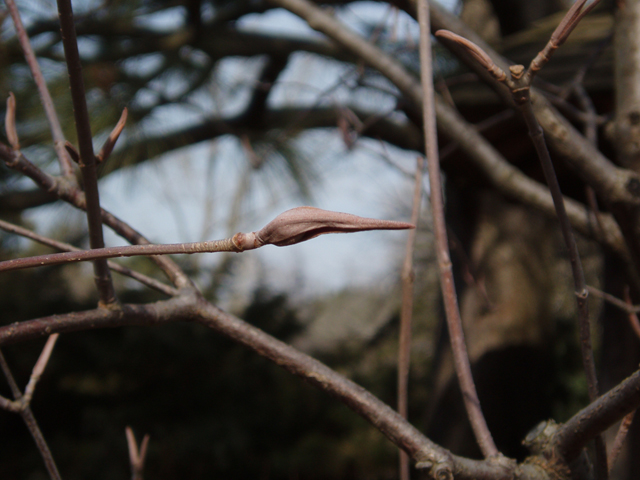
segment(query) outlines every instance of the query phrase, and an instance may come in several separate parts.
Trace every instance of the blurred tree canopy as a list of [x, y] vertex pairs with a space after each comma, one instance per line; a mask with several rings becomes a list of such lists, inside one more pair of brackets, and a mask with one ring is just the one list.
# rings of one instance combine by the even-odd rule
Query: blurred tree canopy
[[[314, 130], [343, 143], [345, 151], [358, 151], [363, 136], [378, 141], [382, 152], [387, 146], [423, 154], [421, 111], [381, 74], [298, 19], [264, 0], [85, 0], [73, 4], [95, 144], [101, 144], [126, 106], [130, 118], [117, 150], [99, 170], [102, 178], [199, 143], [234, 138], [241, 175], [227, 206], [225, 229], [233, 230], [247, 212], [251, 177], [266, 174], [265, 183], [293, 185], [296, 197], [310, 203], [320, 166], [298, 141]], [[129, 469], [123, 427], [131, 424], [138, 435], [152, 434], [146, 473], [150, 478], [292, 478], [377, 479], [396, 478], [396, 450], [374, 428], [331, 399], [250, 352], [198, 326], [178, 324], [156, 329], [128, 328], [65, 335], [33, 404], [66, 478], [123, 478]], [[480, 397], [500, 450], [521, 460], [526, 453], [519, 442], [538, 421], [551, 417], [564, 420], [587, 402], [573, 327], [574, 307], [566, 258], [554, 219], [496, 189], [446, 135], [442, 135], [448, 213], [463, 315]], [[419, 358], [412, 372], [410, 418], [435, 441], [461, 455], [479, 456], [463, 410], [438, 312], [426, 246], [416, 254], [422, 260], [418, 310], [424, 321], [416, 330]], [[500, 152], [528, 176], [539, 181], [541, 173], [521, 121], [508, 113], [497, 97], [448, 52], [438, 46], [436, 85]], [[507, 57], [527, 61], [548, 38], [542, 18], [566, 8], [566, 1], [468, 1], [453, 9]], [[81, 286], [92, 281], [83, 267], [65, 266], [0, 277], [0, 304], [4, 323], [91, 307], [94, 300]], [[356, 2], [317, 2], [418, 76], [418, 32], [413, 1]], [[37, 94], [10, 21], [5, 18], [0, 53], [0, 95], [16, 95], [18, 130], [23, 151], [44, 170], [55, 172], [55, 155]], [[50, 88], [68, 140], [76, 143], [56, 6], [40, 0], [25, 0], [19, 5], [39, 61]], [[583, 64], [591, 69], [584, 82], [600, 116], [612, 113], [612, 66], [607, 53], [593, 53], [611, 31], [610, 5], [603, 6], [587, 28], [593, 36], [569, 46], [541, 81], [561, 85]], [[345, 348], [322, 354], [322, 360], [349, 375], [393, 406], [397, 312], [393, 311], [359, 352]], [[267, 287], [255, 291], [240, 313], [249, 322], [286, 341], [296, 341], [307, 326], [290, 298]], [[15, 432], [0, 439], [0, 478], [39, 478], [37, 453], [19, 419], [1, 413], [0, 430]], [[615, 385], [640, 358], [626, 322], [600, 324], [604, 384]], [[56, 200], [2, 165], [0, 169], [0, 217], [27, 224], [26, 213]], [[580, 239], [590, 284], [611, 287], [621, 298], [625, 282], [616, 275], [622, 269], [620, 257], [585, 237]], [[41, 344], [5, 349], [18, 378], [26, 379]], [[234, 272], [234, 257], [225, 257], [205, 284], [207, 298], [217, 299]], [[587, 204], [584, 185], [565, 167], [558, 168], [564, 194]], [[3, 258], [44, 251], [1, 233]], [[120, 297], [134, 303], [161, 297], [121, 281]], [[58, 225], [56, 233], [70, 243], [83, 244], [85, 231], [72, 225]], [[630, 456], [621, 468], [620, 479], [638, 478], [640, 459]], [[150, 275], [159, 275], [145, 259], [128, 263]], [[594, 311], [620, 319], [621, 314], [594, 302]], [[191, 275], [200, 276], [197, 263], [180, 259]], [[636, 425], [629, 449], [632, 453], [640, 437]], [[229, 160], [212, 154], [210, 162]], [[613, 150], [604, 138], [602, 149]]]

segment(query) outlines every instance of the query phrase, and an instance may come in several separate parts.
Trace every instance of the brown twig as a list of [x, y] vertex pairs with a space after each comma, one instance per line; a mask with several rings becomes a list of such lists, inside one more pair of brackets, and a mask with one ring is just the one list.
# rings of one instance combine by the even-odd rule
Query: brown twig
[[430, 185], [430, 190], [434, 231], [441, 285], [456, 373], [469, 419], [480, 448], [486, 458], [497, 456], [499, 453], [484, 418], [471, 372], [470, 362], [466, 346], [454, 283], [452, 267], [450, 257], [444, 211], [442, 185], [438, 152], [432, 71], [430, 23], [428, 0], [418, 1], [418, 16], [420, 28], [420, 56], [423, 97], [423, 118]]
[[606, 301], [624, 311], [628, 313], [636, 313], [640, 312], [640, 306], [635, 306], [597, 288], [589, 285], [587, 285], [587, 289], [589, 293], [601, 298]]
[[[403, 448], [418, 460], [453, 469], [452, 461], [459, 462], [462, 470], [478, 467], [480, 472], [486, 469], [495, 470], [493, 466], [483, 467], [481, 463], [457, 458], [431, 442], [393, 410], [366, 390], [316, 360], [243, 321], [222, 311], [194, 293], [186, 291], [183, 295], [164, 301], [143, 305], [122, 305], [119, 310], [97, 309], [42, 318], [0, 327], [0, 345], [19, 342], [40, 337], [46, 332], [57, 333], [109, 327], [139, 325], [157, 325], [181, 321], [195, 321], [220, 332], [336, 397], [355, 411], [366, 418], [398, 446]], [[460, 478], [472, 478], [469, 473]]]
[[42, 375], [51, 355], [56, 342], [60, 334], [55, 333], [50, 335], [33, 369], [28, 383], [25, 389], [25, 393], [22, 397], [22, 401], [27, 405], [30, 403], [34, 393], [36, 385]]
[[[46, 245], [61, 251], [81, 251], [81, 249], [69, 244], [48, 238], [24, 228], [10, 223], [0, 219], [0, 229], [28, 238], [44, 245]], [[157, 280], [123, 266], [114, 262], [108, 261], [109, 268], [118, 273], [136, 280], [142, 284], [161, 292], [169, 296], [174, 296], [178, 294], [178, 290]]]
[[35, 267], [119, 257], [226, 252], [239, 252], [259, 248], [265, 245], [288, 246], [309, 240], [323, 234], [338, 233], [350, 233], [377, 230], [398, 230], [416, 228], [411, 223], [366, 218], [344, 213], [328, 211], [312, 207], [298, 207], [280, 214], [259, 231], [248, 233], [237, 233], [231, 238], [222, 240], [176, 244], [154, 245], [133, 245], [49, 254], [9, 260], [0, 262], [0, 272]]
[[554, 31], [545, 47], [531, 62], [529, 68], [526, 73], [528, 83], [530, 83], [536, 73], [549, 61], [552, 54], [564, 43], [583, 17], [589, 13], [601, 0], [594, 0], [588, 7], [583, 8], [588, 0], [578, 0], [570, 8]]
[[[398, 412], [404, 419], [408, 418], [408, 389], [410, 365], [414, 284], [415, 273], [413, 267], [413, 257], [422, 196], [422, 188], [424, 159], [419, 155], [417, 162], [412, 203], [411, 223], [417, 227], [410, 231], [407, 238], [402, 274], [402, 301], [399, 336], [398, 369], [398, 389], [397, 394]], [[410, 469], [409, 456], [401, 449], [399, 463], [401, 480], [410, 480]]]
[[54, 147], [58, 158], [62, 173], [66, 177], [73, 177], [73, 167], [64, 149], [65, 138], [51, 97], [45, 81], [30, 43], [29, 38], [21, 20], [20, 15], [14, 0], [4, 0], [14, 23], [19, 41], [24, 53], [25, 59], [30, 69], [38, 90], [42, 104], [46, 114], [54, 142]]
[[[638, 318], [637, 312], [628, 312], [628, 319], [631, 327], [634, 332], [639, 339], [640, 337], [640, 321]], [[627, 285], [624, 292], [626, 304], [631, 308], [633, 306], [632, 303], [629, 288]]]
[[[70, 84], [74, 115], [80, 154], [80, 161], [79, 165], [82, 175], [86, 201], [86, 208], [90, 245], [94, 249], [104, 248], [104, 243], [100, 203], [97, 180], [96, 161], [94, 153], [90, 122], [86, 101], [82, 69], [78, 48], [72, 8], [70, 0], [58, 0], [58, 8], [63, 44]], [[94, 262], [94, 276], [100, 299], [100, 304], [106, 306], [117, 304], [117, 300], [109, 268], [105, 259], [101, 259]]]

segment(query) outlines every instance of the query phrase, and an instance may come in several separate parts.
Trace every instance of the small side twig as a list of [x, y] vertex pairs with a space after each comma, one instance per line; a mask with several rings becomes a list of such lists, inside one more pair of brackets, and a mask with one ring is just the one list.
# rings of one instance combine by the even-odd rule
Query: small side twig
[[601, 298], [606, 301], [624, 311], [628, 313], [640, 313], [640, 306], [635, 306], [597, 288], [589, 285], [587, 285], [587, 289], [589, 293]]
[[[28, 238], [44, 245], [46, 245], [61, 251], [76, 252], [81, 250], [81, 249], [69, 244], [45, 237], [22, 227], [10, 223], [0, 219], [0, 229]], [[109, 268], [116, 272], [129, 277], [147, 286], [163, 293], [169, 296], [174, 296], [178, 294], [178, 290], [157, 280], [123, 266], [115, 262], [107, 261]]]
[[[402, 301], [400, 325], [398, 363], [398, 390], [397, 394], [398, 412], [404, 419], [408, 418], [408, 387], [411, 351], [411, 345], [414, 284], [415, 273], [413, 267], [413, 259], [417, 230], [410, 230], [407, 240], [402, 275]], [[411, 223], [417, 226], [420, 210], [420, 205], [422, 197], [422, 187], [424, 160], [420, 155], [417, 159], [412, 206]], [[406, 452], [400, 449], [400, 480], [410, 480], [410, 460]]]
[[30, 404], [32, 398], [35, 390], [36, 385], [42, 375], [51, 355], [56, 342], [60, 334], [55, 333], [50, 335], [35, 365], [34, 365], [30, 379], [25, 389], [25, 393], [22, 397], [22, 401], [26, 404]]

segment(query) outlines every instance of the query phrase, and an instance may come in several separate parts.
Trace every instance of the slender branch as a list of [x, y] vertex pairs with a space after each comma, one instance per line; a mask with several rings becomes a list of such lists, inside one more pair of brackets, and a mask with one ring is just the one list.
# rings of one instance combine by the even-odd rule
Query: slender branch
[[537, 121], [530, 102], [525, 102], [522, 106], [522, 111], [541, 163], [555, 206], [563, 235], [569, 254], [574, 281], [575, 293], [577, 301], [583, 364], [587, 378], [590, 400], [595, 400], [598, 395], [598, 385], [592, 347], [588, 303], [588, 292], [583, 269], [574, 235], [565, 208], [563, 198], [548, 150], [545, 143], [542, 129]]
[[420, 28], [420, 56], [423, 97], [423, 119], [429, 176], [433, 223], [441, 285], [456, 373], [469, 419], [477, 441], [485, 457], [494, 457], [499, 454], [484, 418], [471, 372], [471, 367], [465, 341], [455, 288], [445, 219], [436, 127], [436, 118], [432, 70], [430, 22], [428, 0], [418, 0], [418, 16]]
[[[85, 195], [78, 187], [75, 182], [70, 182], [67, 178], [54, 177], [44, 172], [32, 163], [19, 151], [15, 151], [0, 142], [0, 156], [5, 162], [8, 167], [20, 172], [30, 178], [45, 192], [52, 193], [58, 198], [67, 202], [82, 210], [86, 209]], [[102, 221], [121, 237], [134, 244], [149, 244], [150, 242], [140, 233], [108, 211], [101, 209]], [[152, 259], [165, 273], [177, 288], [191, 288], [193, 283], [173, 260], [165, 256], [153, 256]]]
[[[98, 249], [104, 247], [101, 212], [97, 180], [96, 163], [94, 152], [89, 116], [86, 101], [82, 69], [78, 48], [72, 9], [71, 0], [57, 0], [64, 49], [71, 90], [75, 121], [80, 153], [80, 170], [82, 174], [87, 208], [86, 209], [91, 248]], [[116, 295], [108, 266], [106, 260], [97, 260], [94, 264], [94, 276], [100, 299], [100, 304], [107, 306], [117, 303]]]
[[[585, 0], [579, 0], [569, 11], [552, 36], [547, 48], [531, 63], [531, 67], [525, 72], [523, 67], [519, 65], [509, 67], [511, 74], [510, 79], [503, 75], [497, 75], [501, 70], [482, 49], [468, 40], [450, 32], [437, 31], [436, 35], [456, 43], [471, 53], [481, 66], [494, 76], [497, 81], [505, 83], [510, 89], [515, 103], [522, 113], [537, 153], [554, 202], [563, 235], [569, 254], [573, 275], [578, 311], [582, 358], [590, 398], [593, 402], [599, 395], [597, 377], [591, 339], [591, 329], [588, 306], [588, 292], [581, 261], [569, 219], [564, 205], [563, 198], [541, 127], [534, 112], [530, 95], [530, 85], [534, 75], [548, 60], [548, 56], [565, 41], [568, 35], [578, 22], [597, 2], [581, 12]], [[596, 440], [597, 469], [599, 478], [606, 479], [608, 475], [606, 452], [603, 438], [599, 436]]]
[[[411, 350], [411, 338], [413, 306], [414, 284], [415, 273], [413, 267], [413, 257], [422, 196], [422, 189], [424, 160], [420, 155], [417, 159], [412, 206], [411, 223], [417, 226], [415, 230], [410, 230], [407, 239], [402, 275], [402, 302], [399, 337], [398, 370], [398, 390], [397, 394], [398, 412], [403, 418], [408, 419], [408, 390]], [[400, 480], [409, 480], [410, 476], [408, 454], [400, 450]]]
[[449, 472], [454, 467], [451, 463], [454, 457], [445, 450], [431, 442], [396, 412], [366, 390], [337, 373], [315, 359], [268, 335], [264, 332], [224, 312], [202, 299], [197, 306], [198, 317], [196, 321], [217, 330], [241, 344], [272, 360], [286, 370], [339, 399], [370, 422], [396, 445], [405, 450], [410, 456], [418, 461], [428, 462], [432, 465], [446, 466]]
[[0, 262], [0, 272], [16, 270], [41, 266], [47, 266], [109, 258], [139, 256], [146, 256], [176, 254], [211, 253], [216, 252], [241, 252], [233, 243], [231, 238], [226, 240], [187, 243], [155, 245], [151, 244], [121, 246], [87, 250], [76, 250], [68, 252], [48, 254], [8, 260]]
[[309, 240], [321, 235], [333, 233], [350, 233], [375, 230], [390, 230], [413, 229], [415, 225], [404, 222], [366, 218], [345, 213], [328, 211], [313, 207], [297, 207], [280, 214], [259, 231], [248, 233], [237, 233], [231, 238], [223, 240], [163, 245], [133, 245], [51, 254], [8, 260], [0, 263], [0, 272], [42, 266], [119, 257], [223, 252], [239, 252], [259, 248], [265, 245], [288, 246]]
[[[61, 251], [81, 251], [81, 249], [69, 244], [51, 239], [38, 234], [22, 227], [10, 223], [0, 219], [0, 229], [28, 238], [44, 245], [46, 245]], [[114, 262], [109, 261], [108, 265], [111, 270], [136, 280], [142, 284], [159, 291], [169, 296], [174, 296], [178, 294], [178, 290], [157, 280], [123, 266]]]
[[57, 468], [55, 461], [30, 407], [26, 407], [21, 413], [23, 419], [35, 441], [39, 451], [44, 461], [49, 474], [52, 480], [61, 480], [61, 477]]
[[73, 177], [73, 167], [69, 158], [64, 148], [65, 138], [50, 94], [31, 45], [28, 35], [23, 26], [19, 12], [14, 0], [4, 0], [15, 26], [18, 39], [23, 51], [25, 58], [37, 87], [43, 107], [45, 111], [51, 131], [54, 142], [54, 146], [63, 176]]
[[0, 369], [2, 369], [4, 375], [8, 383], [14, 399], [18, 400], [22, 394], [12, 374], [8, 364], [1, 351], [0, 352]]
[[29, 405], [33, 396], [37, 382], [38, 382], [49, 360], [56, 342], [60, 334], [55, 333], [50, 335], [35, 365], [34, 365], [30, 379], [25, 389], [25, 394], [21, 397], [25, 405]]
[[601, 298], [606, 301], [624, 311], [628, 313], [640, 313], [640, 306], [635, 306], [616, 297], [615, 296], [587, 284], [587, 289], [589, 293]]
[[[52, 480], [61, 480], [61, 478], [53, 457], [29, 405], [25, 403], [19, 412], [35, 441], [39, 451], [42, 457], [48, 472]], [[9, 384], [16, 401], [22, 400], [22, 395], [11, 372], [2, 352], [0, 352], [0, 366]]]
[[610, 474], [615, 463], [618, 458], [623, 446], [629, 430], [633, 421], [636, 411], [634, 410], [623, 418], [613, 443], [609, 454], [607, 458], [607, 462]]
[[639, 370], [576, 414], [560, 428], [554, 439], [554, 449], [569, 463], [576, 459], [586, 444], [609, 427], [640, 406], [640, 370]]

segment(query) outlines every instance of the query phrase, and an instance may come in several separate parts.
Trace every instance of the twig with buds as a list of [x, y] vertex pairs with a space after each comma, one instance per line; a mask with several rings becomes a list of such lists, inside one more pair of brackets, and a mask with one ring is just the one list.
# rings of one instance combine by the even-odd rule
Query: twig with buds
[[0, 263], [0, 272], [49, 265], [53, 265], [118, 257], [225, 252], [240, 252], [259, 248], [265, 245], [287, 246], [309, 240], [323, 234], [336, 233], [345, 233], [376, 230], [397, 230], [414, 228], [413, 224], [404, 222], [366, 218], [350, 214], [324, 210], [313, 207], [297, 207], [281, 214], [257, 232], [239, 233], [230, 238], [222, 240], [175, 244], [156, 245], [150, 244], [115, 247], [59, 253], [8, 260]]

